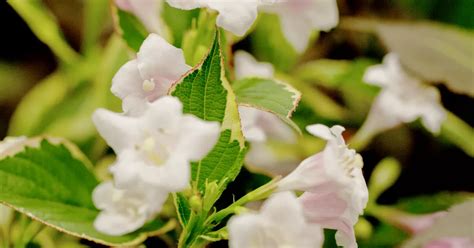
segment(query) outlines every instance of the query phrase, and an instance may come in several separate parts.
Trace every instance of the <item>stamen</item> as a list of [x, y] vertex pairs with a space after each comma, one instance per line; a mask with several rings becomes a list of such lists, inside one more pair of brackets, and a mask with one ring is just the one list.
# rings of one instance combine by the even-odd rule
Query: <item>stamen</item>
[[156, 85], [155, 86], [154, 79], [150, 79], [152, 80], [144, 80], [142, 85], [142, 89], [146, 92], [150, 92], [154, 90]]

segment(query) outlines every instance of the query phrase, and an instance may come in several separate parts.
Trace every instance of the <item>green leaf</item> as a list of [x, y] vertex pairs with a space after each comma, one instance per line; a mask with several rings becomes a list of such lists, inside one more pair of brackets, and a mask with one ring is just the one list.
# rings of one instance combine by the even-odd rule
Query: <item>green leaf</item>
[[163, 227], [163, 223], [159, 221], [151, 222], [141, 229], [133, 233], [124, 236], [114, 237], [99, 233], [93, 226], [94, 220], [99, 212], [94, 206], [91, 197], [93, 189], [97, 186], [98, 182], [85, 163], [73, 156], [69, 150], [63, 145], [54, 145], [44, 139], [42, 142], [31, 147], [26, 147], [20, 152], [0, 160], [0, 202], [34, 219], [65, 233], [106, 245], [130, 245], [137, 244], [146, 239], [147, 233], [156, 232]]
[[271, 79], [255, 78], [246, 78], [235, 82], [232, 86], [235, 92], [238, 104], [249, 106], [273, 113], [288, 124], [300, 132], [298, 126], [292, 122], [290, 118], [295, 110], [301, 98], [301, 93], [290, 85], [280, 81]]
[[120, 9], [115, 8], [116, 24], [116, 28], [121, 36], [128, 46], [136, 52], [138, 52], [141, 45], [148, 35], [148, 32], [141, 22], [133, 15]]
[[[225, 77], [220, 39], [220, 33], [216, 32], [214, 43], [208, 55], [203, 62], [187, 75], [173, 86], [171, 94], [179, 98], [183, 104], [183, 111], [208, 121], [216, 121], [221, 123], [221, 135], [216, 145], [210, 153], [205, 158], [198, 162], [192, 164], [192, 174], [193, 186], [201, 192], [204, 190], [206, 181], [211, 182], [215, 181], [219, 184], [223, 181], [229, 182], [233, 181], [239, 172], [243, 162], [243, 158], [246, 151], [246, 147], [241, 128], [235, 96], [230, 85]], [[227, 185], [223, 184], [221, 191]]]
[[174, 203], [177, 209], [179, 222], [182, 226], [186, 226], [190, 217], [191, 213], [191, 208], [185, 196], [181, 193], [178, 193], [174, 195]]
[[472, 65], [472, 59], [474, 55], [474, 32], [468, 30], [464, 30], [453, 26], [427, 22], [413, 23], [382, 23], [376, 24], [376, 31], [389, 50], [398, 54], [403, 65], [408, 69], [428, 81], [445, 83], [448, 88], [455, 92], [474, 96], [474, 88], [472, 80], [474, 77], [474, 68]]
[[54, 17], [40, 0], [8, 0], [8, 2], [26, 22], [36, 36], [50, 48], [56, 56], [64, 62], [71, 64], [75, 62], [79, 59], [79, 55], [71, 48], [64, 38], [59, 26]]

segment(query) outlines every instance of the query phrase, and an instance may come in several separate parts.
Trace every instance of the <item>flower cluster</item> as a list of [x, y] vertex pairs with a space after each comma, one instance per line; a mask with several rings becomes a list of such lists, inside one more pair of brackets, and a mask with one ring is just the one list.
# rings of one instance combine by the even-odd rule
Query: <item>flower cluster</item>
[[[186, 10], [198, 8], [206, 8], [218, 12], [216, 24], [238, 36], [244, 36], [252, 26], [257, 18], [259, 11], [265, 12], [277, 15], [280, 20], [282, 30], [285, 37], [298, 52], [303, 52], [308, 45], [310, 37], [313, 31], [318, 30], [328, 31], [337, 25], [339, 21], [338, 9], [336, 0], [243, 0], [236, 1], [229, 0], [165, 0], [173, 7]], [[124, 0], [116, 0], [117, 5], [122, 9], [133, 13], [143, 22], [150, 32], [155, 32], [162, 35], [164, 31], [163, 25], [160, 21], [160, 10], [159, 5], [163, 2], [160, 0], [142, 0], [138, 1]]]
[[[230, 243], [232, 247], [248, 247], [243, 244], [260, 244], [255, 247], [279, 247], [270, 244], [284, 244], [299, 247], [315, 247], [322, 242], [321, 228], [337, 229], [336, 240], [338, 244], [344, 247], [357, 247], [353, 228], [366, 205], [368, 200], [368, 190], [362, 172], [363, 162], [361, 156], [352, 149], [348, 149], [342, 136], [344, 128], [340, 126], [329, 128], [323, 125], [317, 124], [306, 127], [307, 131], [316, 136], [328, 141], [324, 150], [306, 159], [293, 171], [278, 183], [278, 193], [268, 200], [263, 206], [259, 214], [244, 214], [233, 217], [229, 223]], [[302, 195], [298, 198], [294, 195], [293, 191], [303, 191]]]
[[182, 51], [172, 46], [156, 34], [151, 34], [144, 42], [136, 58], [122, 66], [113, 79], [112, 92], [123, 100], [123, 113], [116, 113], [103, 109], [96, 110], [92, 118], [99, 132], [117, 155], [117, 161], [109, 168], [115, 180], [102, 183], [95, 190], [93, 194], [94, 203], [101, 212], [94, 223], [97, 230], [112, 235], [122, 235], [136, 230], [155, 217], [159, 212], [169, 193], [182, 191], [188, 186], [190, 178], [190, 162], [200, 160], [211, 150], [217, 141], [220, 130], [219, 123], [204, 121], [192, 115], [183, 114], [182, 103], [176, 98], [166, 95], [172, 83], [181, 77], [190, 67], [185, 64]]
[[[120, 114], [101, 109], [95, 112], [93, 119], [100, 133], [117, 154], [117, 160], [110, 169], [114, 179], [98, 186], [94, 192], [94, 204], [102, 211], [94, 223], [98, 230], [111, 235], [120, 235], [136, 230], [155, 217], [160, 210], [169, 193], [182, 191], [187, 187], [190, 179], [190, 162], [200, 160], [213, 148], [219, 133], [219, 127], [217, 123], [203, 121], [191, 115], [182, 114], [182, 104], [175, 98], [167, 96], [170, 86], [189, 70], [181, 50], [172, 46], [157, 34], [151, 34], [143, 43], [135, 59], [128, 62], [119, 70], [113, 79], [112, 92], [121, 99], [124, 113]], [[275, 169], [278, 160], [267, 144], [271, 139], [292, 144], [296, 143], [296, 135], [285, 123], [273, 114], [252, 107], [240, 106], [239, 111], [244, 137], [252, 145], [245, 162], [276, 174], [289, 174], [278, 182], [277, 190], [262, 206], [259, 213], [249, 212], [232, 217], [228, 223], [230, 247], [321, 247], [323, 242], [323, 228], [337, 229], [336, 239], [338, 244], [347, 247], [357, 247], [353, 228], [367, 203], [368, 193], [361, 169], [363, 165], [361, 156], [347, 147], [342, 136], [344, 130], [341, 126], [327, 127], [323, 125], [314, 125], [306, 127], [308, 132], [327, 141], [326, 149], [308, 158], [295, 168], [297, 161], [288, 162], [284, 173]], [[311, 32], [315, 29], [328, 30], [338, 24], [337, 1], [329, 0], [266, 1], [259, 0], [233, 1], [203, 1], [166, 0], [171, 6], [182, 9], [207, 8], [218, 12], [217, 25], [241, 37], [249, 30], [256, 18], [259, 10], [279, 16], [284, 34], [297, 51], [302, 51], [306, 48]], [[273, 79], [275, 70], [271, 64], [259, 62], [246, 52], [236, 51], [234, 64], [236, 80], [251, 77]], [[146, 6], [117, 0], [118, 7], [134, 13], [149, 29], [159, 33], [156, 15], [152, 16]], [[149, 7], [156, 10], [156, 2], [147, 1]]]

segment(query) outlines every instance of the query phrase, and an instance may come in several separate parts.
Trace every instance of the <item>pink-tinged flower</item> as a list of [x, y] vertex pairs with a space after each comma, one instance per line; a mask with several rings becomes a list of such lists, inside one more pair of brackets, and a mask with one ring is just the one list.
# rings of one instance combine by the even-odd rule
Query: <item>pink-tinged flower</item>
[[264, 248], [309, 247], [321, 247], [323, 242], [323, 235], [321, 226], [309, 223], [305, 219], [301, 204], [292, 192], [283, 192], [275, 194], [265, 201], [258, 213], [250, 212], [231, 217], [227, 225], [229, 232], [229, 247], [234, 248], [242, 248], [246, 247], [253, 248]]
[[402, 123], [409, 123], [420, 118], [424, 126], [430, 131], [435, 134], [439, 132], [441, 125], [447, 115], [441, 103], [439, 91], [433, 86], [425, 85], [418, 79], [405, 72], [396, 54], [390, 53], [385, 56], [382, 64], [369, 67], [366, 71], [364, 77], [364, 81], [370, 84], [380, 86], [382, 90], [375, 100], [365, 123], [362, 128], [364, 133], [370, 136], [394, 127]]
[[149, 32], [154, 33], [161, 35], [164, 35], [166, 31], [166, 26], [163, 22], [160, 15], [162, 10], [163, 1], [159, 0], [114, 0], [117, 7], [125, 11], [129, 12], [133, 14], [142, 22]]
[[137, 115], [141, 113], [145, 107], [147, 102], [152, 102], [162, 96], [166, 95], [171, 85], [187, 72], [191, 67], [186, 64], [182, 50], [175, 47], [170, 44], [157, 34], [150, 34], [143, 43], [137, 55], [137, 58], [130, 61], [121, 67], [112, 80], [113, 84], [111, 90], [113, 94], [122, 99], [123, 110], [128, 114], [133, 115]]
[[190, 162], [202, 159], [216, 144], [220, 130], [219, 123], [205, 121], [188, 114], [183, 114], [181, 102], [176, 97], [165, 96], [152, 103], [148, 104], [142, 115], [136, 117], [123, 115], [99, 108], [94, 114], [93, 120], [100, 134], [114, 150], [118, 156], [118, 160], [111, 168], [116, 184], [119, 188], [126, 188], [139, 182], [144, 182], [154, 187], [158, 187], [169, 192], [176, 192], [185, 189], [188, 185], [190, 177]]
[[416, 234], [422, 232], [433, 225], [437, 219], [445, 215], [447, 212], [441, 211], [442, 212], [437, 212], [429, 214], [417, 215], [412, 214], [402, 213], [396, 215], [391, 218], [392, 223], [402, 229], [412, 234]]
[[233, 0], [166, 0], [170, 5], [176, 8], [188, 10], [198, 8], [206, 8], [217, 11], [219, 13], [216, 21], [217, 26], [221, 27], [239, 36], [243, 36], [253, 24], [257, 17], [258, 11], [257, 11], [259, 0], [241, 0], [237, 1]]
[[275, 3], [262, 6], [261, 9], [268, 12], [277, 14], [279, 16], [282, 27], [282, 31], [286, 38], [298, 52], [303, 52], [307, 46], [313, 31], [318, 30], [328, 31], [333, 28], [336, 27], [339, 21], [339, 14], [336, 0], [276, 0]]
[[101, 211], [94, 221], [94, 227], [99, 231], [108, 235], [117, 236], [123, 235], [134, 231], [140, 228], [147, 222], [153, 219], [161, 210], [163, 204], [167, 198], [168, 193], [155, 188], [151, 188], [141, 183], [137, 183], [126, 189], [117, 189], [110, 180], [101, 184], [94, 189], [93, 196], [93, 201], [96, 207]]
[[305, 215], [310, 222], [318, 224], [325, 228], [337, 229], [336, 238], [337, 244], [346, 247], [357, 247], [353, 227], [356, 223], [360, 214], [362, 214], [368, 199], [368, 191], [362, 171], [363, 162], [361, 156], [353, 150], [348, 148], [342, 136], [344, 128], [340, 126], [335, 126], [331, 128], [319, 124], [306, 127], [309, 133], [329, 141], [323, 151], [306, 159], [292, 172], [279, 182], [279, 191], [294, 190], [304, 191], [303, 195], [298, 199], [302, 202]]
[[447, 237], [445, 238], [437, 239], [429, 242], [422, 247], [424, 248], [474, 248], [474, 241], [471, 239], [464, 237]]

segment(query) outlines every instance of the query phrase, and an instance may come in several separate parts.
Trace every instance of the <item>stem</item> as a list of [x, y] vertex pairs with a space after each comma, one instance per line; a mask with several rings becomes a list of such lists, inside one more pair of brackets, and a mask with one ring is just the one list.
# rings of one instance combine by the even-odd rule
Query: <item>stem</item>
[[442, 125], [441, 130], [441, 136], [453, 144], [457, 145], [460, 148], [467, 154], [474, 158], [474, 145], [471, 143], [474, 139], [474, 129], [468, 124], [454, 114], [448, 111], [446, 111], [447, 116], [446, 119]]
[[44, 229], [45, 225], [37, 221], [31, 221], [23, 235], [22, 239], [22, 243], [26, 245], [27, 244], [31, 241]]
[[266, 184], [250, 192], [232, 204], [216, 213], [211, 215], [205, 223], [205, 225], [210, 225], [213, 223], [217, 223], [229, 215], [235, 212], [235, 209], [247, 203], [267, 198], [276, 188], [277, 186], [276, 182], [280, 181], [280, 177], [277, 177], [272, 180]]
[[350, 148], [354, 149], [357, 151], [361, 151], [365, 149], [371, 142], [373, 138], [375, 135], [375, 133], [367, 128], [367, 123], [364, 123], [360, 129], [356, 132], [354, 136], [353, 135], [349, 141], [350, 147]]

